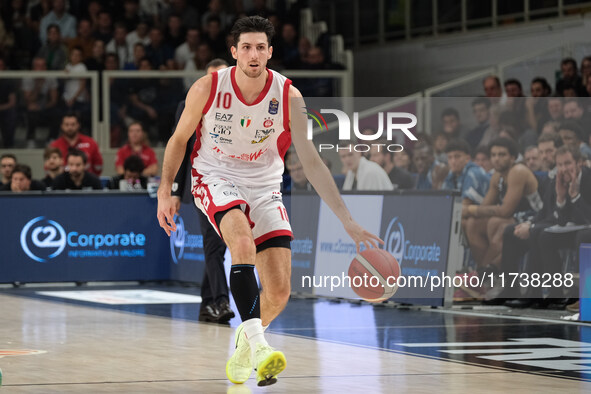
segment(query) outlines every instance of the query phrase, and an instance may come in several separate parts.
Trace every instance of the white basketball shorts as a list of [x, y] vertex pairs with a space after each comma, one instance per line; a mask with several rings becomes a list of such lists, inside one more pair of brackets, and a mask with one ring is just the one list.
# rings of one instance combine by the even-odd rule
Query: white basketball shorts
[[254, 240], [256, 246], [269, 239], [280, 236], [286, 236], [293, 237], [287, 212], [282, 202], [282, 196], [279, 185], [275, 185], [260, 187], [237, 186], [227, 179], [208, 177], [207, 182], [202, 182], [195, 188], [195, 204], [208, 218], [215, 230], [221, 235], [215, 220], [215, 214], [237, 206], [244, 212], [251, 225]]

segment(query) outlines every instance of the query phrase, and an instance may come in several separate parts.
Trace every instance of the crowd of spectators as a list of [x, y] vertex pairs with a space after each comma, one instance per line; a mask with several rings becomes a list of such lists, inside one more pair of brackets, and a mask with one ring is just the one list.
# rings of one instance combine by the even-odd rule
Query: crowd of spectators
[[[100, 0], [5, 0], [0, 7], [0, 70], [64, 70], [71, 74], [89, 71], [140, 70], [205, 70], [206, 64], [216, 57], [224, 59], [230, 64], [234, 63], [229, 50], [233, 39], [229, 32], [234, 21], [241, 16], [258, 14], [269, 18], [275, 26], [276, 34], [272, 42], [274, 54], [268, 65], [274, 69], [312, 69], [343, 68], [332, 63], [328, 35], [321, 35], [316, 43], [312, 43], [298, 32], [301, 2], [292, 4], [277, 1], [273, 10], [267, 8], [267, 1], [261, 0], [126, 0], [122, 1]], [[39, 78], [24, 81], [0, 79], [0, 127], [2, 131], [2, 148], [14, 148], [16, 130], [20, 125], [26, 132], [27, 148], [45, 146], [35, 137], [38, 127], [49, 127], [48, 140], [56, 139], [60, 115], [74, 110], [81, 119], [82, 132], [90, 135], [90, 84], [88, 78]], [[196, 78], [179, 79], [171, 78], [112, 78], [110, 82], [110, 119], [112, 146], [117, 147], [124, 139], [124, 131], [131, 122], [140, 121], [149, 126], [146, 132], [154, 144], [164, 144], [171, 132], [176, 105]], [[332, 80], [321, 78], [298, 83], [303, 94], [309, 96], [329, 96], [332, 92]]]

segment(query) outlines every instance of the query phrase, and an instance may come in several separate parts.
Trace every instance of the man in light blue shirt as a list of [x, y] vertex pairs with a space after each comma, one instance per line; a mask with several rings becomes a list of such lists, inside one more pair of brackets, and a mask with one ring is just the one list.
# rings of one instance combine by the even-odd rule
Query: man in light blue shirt
[[53, 7], [52, 11], [42, 18], [40, 24], [40, 29], [39, 31], [41, 43], [45, 45], [47, 38], [47, 27], [52, 24], [59, 25], [62, 38], [67, 39], [76, 38], [76, 18], [65, 11], [65, 0], [53, 0]]
[[447, 190], [460, 190], [462, 197], [464, 206], [481, 203], [488, 190], [490, 182], [490, 175], [481, 167], [470, 161], [470, 147], [468, 143], [460, 138], [449, 142], [445, 149], [448, 159], [449, 172], [443, 183], [442, 189]]

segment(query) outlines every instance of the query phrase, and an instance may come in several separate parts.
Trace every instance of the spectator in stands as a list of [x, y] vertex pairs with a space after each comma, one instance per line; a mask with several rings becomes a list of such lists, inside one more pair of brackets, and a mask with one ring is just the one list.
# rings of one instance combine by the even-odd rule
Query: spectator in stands
[[187, 62], [195, 56], [198, 46], [201, 40], [199, 28], [192, 28], [187, 30], [185, 42], [176, 48], [174, 57], [176, 65], [180, 69], [184, 69]]
[[52, 11], [51, 11], [41, 19], [40, 26], [40, 41], [43, 43], [47, 41], [47, 28], [52, 24], [58, 25], [60, 29], [61, 37], [67, 41], [76, 37], [76, 18], [70, 14], [66, 12], [66, 4], [65, 0], [53, 0], [52, 7]]
[[416, 190], [439, 190], [448, 172], [448, 168], [446, 165], [435, 160], [433, 148], [427, 142], [421, 142], [414, 146], [413, 155], [413, 164], [418, 174], [415, 186]]
[[234, 18], [232, 14], [228, 13], [225, 11], [221, 0], [210, 0], [208, 4], [208, 9], [203, 15], [201, 21], [201, 25], [204, 27], [211, 16], [216, 16], [220, 22], [220, 26], [221, 30], [225, 30], [231, 27]]
[[[503, 250], [502, 267], [504, 272], [516, 272], [517, 265], [525, 253], [529, 251], [530, 273], [548, 274], [562, 273], [561, 260], [557, 251], [561, 248], [572, 248], [577, 246], [579, 242], [576, 231], [566, 232], [558, 234], [544, 231], [548, 227], [556, 224], [563, 226], [569, 222], [576, 224], [591, 224], [591, 171], [583, 165], [583, 159], [579, 150], [568, 146], [562, 146], [556, 152], [555, 159], [558, 171], [545, 194], [543, 210], [531, 220], [514, 226], [507, 227], [503, 236]], [[559, 287], [550, 287], [546, 300], [542, 298], [542, 287], [533, 287], [529, 289], [528, 299], [507, 300], [506, 305], [516, 308], [528, 307], [535, 303], [540, 307], [548, 307], [552, 309], [564, 309], [566, 302], [561, 296]], [[505, 292], [502, 297], [513, 298], [515, 293]]]
[[129, 46], [132, 47], [139, 43], [143, 43], [144, 47], [150, 45], [151, 41], [149, 35], [149, 28], [148, 24], [144, 21], [140, 21], [140, 23], [136, 26], [135, 30], [131, 31], [128, 34], [126, 38]]
[[449, 139], [464, 138], [467, 133], [464, 127], [461, 123], [459, 113], [455, 108], [447, 108], [442, 111], [441, 117], [442, 123], [442, 129], [444, 133], [448, 135]]
[[17, 163], [17, 159], [15, 155], [9, 153], [5, 153], [0, 156], [0, 174], [1, 172], [0, 186], [5, 185], [10, 183], [10, 176]]
[[538, 147], [534, 145], [526, 147], [524, 154], [524, 164], [534, 173], [542, 170], [542, 161], [540, 153]]
[[[8, 31], [12, 31], [14, 38], [14, 44], [12, 48], [11, 64], [11, 68], [16, 69], [25, 69], [29, 67], [32, 56], [38, 48], [38, 30], [34, 30], [28, 21], [27, 12], [27, 2], [24, 0], [14, 0], [10, 1], [5, 1], [6, 5], [3, 11], [5, 27], [8, 27]], [[0, 53], [2, 50], [2, 44], [0, 44]], [[6, 38], [11, 39], [10, 34]], [[4, 51], [8, 50], [5, 45]]]
[[[64, 84], [64, 89], [62, 97], [64, 105], [67, 111], [74, 111], [79, 113], [82, 118], [82, 126], [85, 130], [89, 130], [89, 116], [90, 108], [89, 97], [86, 85], [86, 78], [82, 78], [78, 79], [74, 78], [68, 78]], [[70, 62], [65, 66], [65, 71], [73, 75], [78, 73], [82, 73], [87, 71], [86, 65], [82, 61], [82, 50], [78, 47], [74, 47], [70, 53]]]
[[531, 129], [540, 132], [541, 129], [544, 123], [549, 117], [546, 100], [542, 98], [550, 96], [552, 89], [544, 77], [537, 77], [532, 80], [530, 89], [531, 93], [531, 97], [525, 100], [525, 107], [527, 115], [527, 121]]
[[101, 10], [98, 14], [97, 24], [94, 27], [93, 37], [97, 40], [102, 40], [106, 46], [110, 42], [113, 37], [112, 22], [112, 18], [109, 12], [105, 10]]
[[549, 97], [547, 100], [547, 106], [549, 117], [546, 121], [562, 121], [563, 117], [563, 99], [560, 97]]
[[501, 132], [500, 136], [503, 136], [502, 132], [504, 132], [518, 143], [521, 151], [528, 146], [537, 144], [537, 133], [529, 128], [525, 129], [525, 125], [521, 121], [519, 115], [512, 111], [506, 111], [501, 113], [499, 120]]
[[286, 187], [287, 191], [310, 191], [314, 190], [311, 184], [307, 179], [303, 170], [303, 167], [295, 150], [292, 149], [288, 151], [288, 155], [286, 159], [286, 166], [290, 176], [291, 180], [291, 184]]
[[580, 70], [581, 79], [584, 85], [585, 81], [586, 82], [588, 77], [591, 76], [591, 56], [586, 56], [582, 59], [581, 63]]
[[7, 54], [11, 53], [12, 50], [15, 44], [15, 39], [14, 34], [10, 26], [7, 25], [2, 17], [0, 17], [0, 54], [8, 57]]
[[488, 191], [480, 206], [472, 205], [462, 212], [462, 216], [466, 219], [466, 234], [473, 257], [480, 269], [485, 271], [496, 270], [489, 265], [499, 266], [501, 258], [503, 232], [506, 226], [513, 223], [529, 220], [542, 208], [542, 201], [538, 192], [538, 182], [535, 176], [525, 165], [515, 162], [518, 154], [517, 145], [509, 139], [499, 138], [492, 142], [490, 146], [490, 155], [495, 171], [491, 178]]
[[55, 147], [48, 146], [45, 150], [43, 155], [44, 159], [44, 169], [47, 175], [41, 180], [45, 185], [47, 189], [51, 189], [53, 184], [54, 178], [64, 172], [64, 160], [60, 149]]
[[198, 12], [192, 5], [188, 5], [186, 0], [176, 0], [170, 2], [170, 8], [164, 12], [160, 14], [163, 18], [162, 20], [165, 22], [170, 14], [174, 14], [179, 15], [182, 19], [182, 25], [188, 28], [195, 27], [199, 27], [200, 20]]
[[584, 99], [574, 98], [569, 98], [564, 100], [563, 108], [564, 120], [575, 120], [586, 132], [591, 126], [591, 119], [590, 114], [586, 112], [582, 100]]
[[226, 50], [226, 46], [225, 37], [224, 33], [221, 27], [221, 22], [218, 16], [211, 16], [207, 21], [204, 29], [205, 33], [204, 39], [208, 44], [212, 51], [215, 57], [220, 57], [224, 55]]
[[343, 191], [362, 190], [371, 191], [392, 190], [393, 186], [387, 174], [382, 167], [375, 163], [368, 160], [359, 152], [355, 151], [353, 143], [346, 145], [339, 145], [338, 153], [344, 168], [347, 170], [343, 187]]
[[479, 145], [485, 133], [490, 126], [489, 121], [491, 104], [489, 99], [484, 97], [477, 97], [472, 102], [472, 112], [477, 123], [476, 127], [468, 132], [465, 138], [473, 150]]
[[493, 174], [494, 170], [490, 161], [489, 151], [487, 146], [480, 145], [475, 149], [473, 156], [473, 162], [485, 170], [489, 174]]
[[66, 160], [66, 169], [67, 171], [57, 176], [54, 179], [52, 190], [88, 190], [92, 189], [97, 190], [102, 190], [102, 185], [100, 179], [95, 175], [85, 170], [88, 166], [86, 154], [82, 151], [76, 149], [72, 149], [67, 153]]
[[52, 5], [50, 0], [39, 0], [36, 4], [30, 1], [27, 7], [27, 15], [29, 26], [38, 34], [40, 30], [40, 25], [41, 19], [49, 13], [52, 9], [51, 7]]
[[140, 61], [146, 57], [146, 53], [145, 48], [143, 44], [138, 42], [134, 45], [133, 50], [133, 55], [132, 59], [125, 64], [123, 68], [125, 70], [132, 70], [137, 71], [140, 67]]
[[468, 206], [474, 204], [481, 204], [489, 188], [490, 176], [484, 169], [471, 161], [470, 151], [470, 147], [468, 143], [460, 138], [449, 142], [445, 148], [448, 158], [449, 173], [447, 174], [442, 187], [443, 190], [456, 190], [461, 191], [463, 210], [467, 210]]
[[[47, 78], [24, 78], [22, 84], [28, 119], [27, 126], [27, 148], [35, 148], [35, 132], [37, 127], [44, 125], [49, 127], [49, 139], [55, 139], [58, 135], [59, 125], [58, 127], [60, 112], [58, 106], [58, 83], [56, 79], [51, 77]], [[33, 59], [32, 70], [42, 72], [47, 70], [46, 59], [39, 57]]]
[[540, 136], [538, 140], [538, 149], [540, 153], [541, 159], [541, 166], [542, 171], [548, 171], [551, 179], [554, 177], [555, 171], [555, 155], [556, 151], [559, 147], [563, 146], [563, 142], [558, 133], [547, 133]]
[[174, 49], [180, 46], [184, 41], [186, 37], [186, 29], [182, 25], [182, 21], [180, 16], [175, 14], [170, 14], [168, 17], [166, 27], [164, 34], [164, 42]]
[[127, 34], [127, 30], [125, 24], [119, 22], [115, 24], [113, 39], [106, 45], [106, 53], [116, 53], [118, 56], [119, 65], [118, 66], [119, 69], [123, 69], [124, 65], [128, 62], [132, 60], [132, 50], [128, 43], [126, 39]]
[[520, 97], [524, 97], [522, 86], [521, 82], [514, 78], [510, 78], [512, 79], [509, 79], [504, 82], [504, 86], [507, 97], [517, 98]]
[[261, 16], [265, 18], [267, 18], [272, 14], [272, 10], [268, 9], [265, 0], [252, 0], [252, 8], [247, 12], [247, 16], [252, 16], [256, 15]]
[[408, 172], [412, 175], [413, 171], [414, 173], [412, 154], [413, 153], [406, 149], [399, 152], [394, 153], [394, 157], [393, 158], [395, 166]]
[[[2, 136], [3, 148], [12, 148], [14, 144], [14, 137], [16, 128], [17, 116], [17, 102], [18, 80], [8, 79], [0, 79], [0, 131]], [[0, 73], [7, 69], [5, 59], [0, 58]]]
[[556, 90], [557, 95], [565, 97], [564, 91], [566, 87], [573, 88], [577, 96], [581, 94], [584, 95], [584, 90], [582, 84], [581, 79], [578, 73], [576, 60], [572, 58], [566, 58], [561, 61], [560, 69], [561, 67], [562, 78], [557, 81], [555, 90]]
[[123, 5], [124, 9], [124, 13], [118, 20], [125, 25], [127, 31], [133, 31], [140, 22], [141, 20], [139, 14], [139, 0], [125, 0]]
[[503, 95], [503, 92], [500, 80], [497, 76], [492, 75], [487, 77], [483, 80], [483, 85], [485, 96], [490, 99], [492, 104], [499, 104], [500, 100]]
[[[586, 94], [587, 92], [587, 96], [591, 96], [591, 75], [589, 75], [584, 79]], [[586, 111], [590, 111], [591, 110], [591, 106], [589, 103], [586, 107]]]
[[150, 37], [151, 43], [146, 48], [147, 57], [152, 65], [153, 68], [162, 70], [167, 69], [174, 70], [174, 49], [164, 41], [164, 34], [161, 28], [153, 27], [150, 31]]
[[128, 126], [128, 140], [126, 144], [118, 150], [115, 164], [117, 173], [120, 175], [124, 174], [124, 161], [130, 156], [134, 155], [141, 158], [143, 165], [141, 175], [148, 176], [155, 176], [158, 172], [158, 163], [155, 152], [149, 146], [147, 143], [147, 138], [143, 128], [142, 124], [138, 122], [134, 122]]
[[396, 167], [394, 161], [394, 153], [387, 150], [388, 141], [384, 139], [373, 142], [371, 146], [369, 160], [376, 163], [382, 167], [387, 174], [392, 184], [394, 189], [412, 189], [414, 185], [413, 179], [410, 173], [403, 169]]
[[78, 24], [77, 36], [72, 39], [68, 41], [68, 47], [70, 51], [76, 47], [81, 47], [83, 54], [83, 59], [85, 60], [93, 56], [93, 52], [95, 40], [92, 36], [92, 27], [91, 22], [87, 19], [81, 19]]
[[300, 57], [298, 49], [298, 36], [296, 28], [294, 24], [286, 21], [281, 28], [281, 36], [277, 39], [277, 44], [273, 46], [273, 59], [275, 59], [286, 68], [296, 68]]
[[560, 126], [560, 122], [554, 121], [549, 121], [545, 123], [543, 127], [540, 135], [549, 134], [557, 134], [559, 130]]
[[94, 31], [99, 24], [99, 14], [102, 9], [101, 0], [90, 0], [87, 5], [86, 12], [84, 15], [85, 18], [90, 20]]
[[[93, 46], [92, 57], [85, 59], [84, 63], [89, 71], [93, 70], [98, 71], [104, 71], [105, 55], [106, 54], [105, 47], [105, 43], [100, 40], [95, 40]], [[99, 80], [102, 76], [102, 74], [99, 74]]]
[[67, 158], [68, 152], [73, 149], [81, 151], [85, 153], [85, 158], [84, 163], [88, 165], [87, 170], [99, 177], [102, 171], [103, 159], [96, 142], [93, 138], [80, 133], [80, 123], [77, 116], [73, 113], [68, 113], [62, 117], [61, 127], [62, 131], [62, 136], [50, 144], [50, 146], [59, 148], [62, 152], [62, 156]]
[[36, 54], [36, 57], [41, 57], [46, 59], [47, 67], [50, 70], [63, 70], [68, 60], [67, 51], [66, 47], [62, 42], [60, 29], [58, 25], [53, 24], [46, 27], [46, 34], [47, 38], [46, 41], [42, 41], [43, 45]]
[[10, 183], [3, 185], [0, 190], [5, 191], [19, 192], [34, 191], [34, 190], [39, 191], [46, 190], [45, 186], [42, 182], [32, 179], [32, 174], [31, 169], [28, 165], [22, 164], [17, 164], [12, 171], [10, 177]]
[[587, 160], [591, 159], [591, 148], [584, 142], [588, 140], [588, 134], [586, 134], [578, 123], [574, 121], [564, 121], [560, 127], [559, 134], [564, 144], [580, 150], [583, 157]]
[[531, 81], [531, 85], [530, 89], [531, 93], [531, 97], [539, 98], [540, 97], [549, 97], [552, 93], [552, 89], [550, 85], [546, 79], [542, 77], [536, 77]]
[[123, 173], [114, 177], [109, 181], [108, 188], [111, 190], [130, 191], [147, 189], [147, 178], [141, 174], [145, 171], [143, 160], [138, 156], [132, 155], [127, 157], [123, 163]]
[[435, 160], [447, 164], [447, 156], [445, 152], [445, 148], [447, 144], [452, 138], [447, 134], [442, 131], [435, 134], [433, 138], [433, 149], [435, 157]]

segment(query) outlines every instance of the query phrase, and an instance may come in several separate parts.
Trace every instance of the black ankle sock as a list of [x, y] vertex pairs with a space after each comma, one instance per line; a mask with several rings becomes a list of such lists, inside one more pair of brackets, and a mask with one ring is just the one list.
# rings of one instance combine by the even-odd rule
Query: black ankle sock
[[232, 265], [230, 273], [230, 286], [232, 293], [242, 320], [245, 321], [254, 318], [260, 318], [260, 311], [259, 292], [254, 271], [254, 265], [238, 264], [240, 265]]

